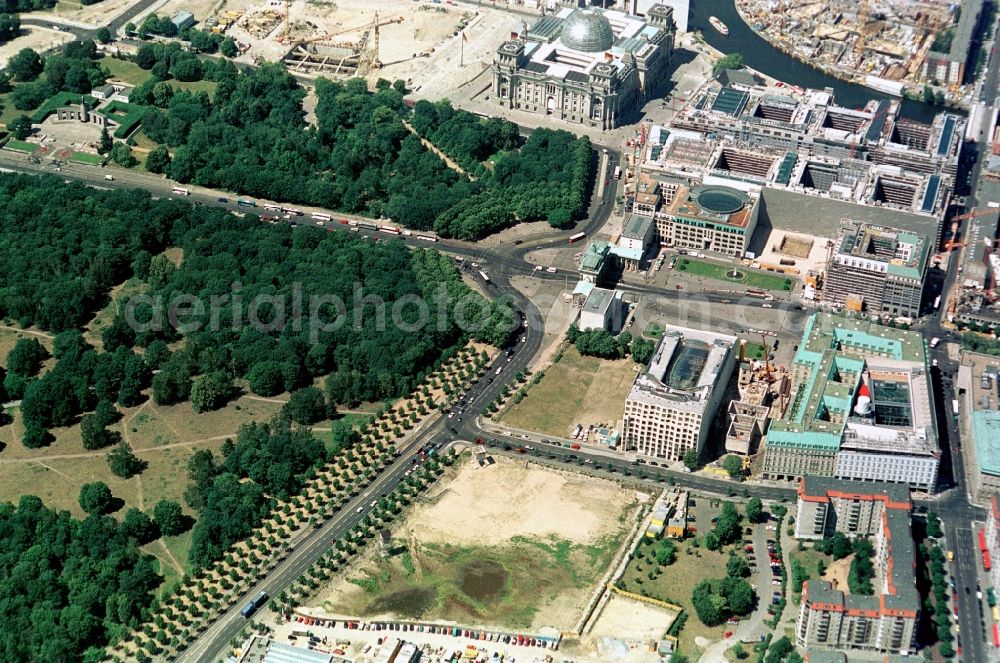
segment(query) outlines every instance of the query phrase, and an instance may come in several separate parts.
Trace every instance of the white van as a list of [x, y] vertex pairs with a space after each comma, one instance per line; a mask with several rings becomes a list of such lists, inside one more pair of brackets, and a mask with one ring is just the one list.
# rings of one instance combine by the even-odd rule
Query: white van
[[929, 344], [930, 349], [931, 348], [935, 348], [940, 342], [940, 338], [938, 337], [933, 337]]

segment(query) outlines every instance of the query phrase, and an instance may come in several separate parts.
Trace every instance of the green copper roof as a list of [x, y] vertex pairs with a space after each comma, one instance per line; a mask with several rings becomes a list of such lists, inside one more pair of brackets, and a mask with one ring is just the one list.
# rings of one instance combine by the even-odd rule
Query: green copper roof
[[1000, 411], [988, 410], [976, 410], [972, 412], [973, 435], [974, 441], [981, 471], [988, 474], [1000, 475]]

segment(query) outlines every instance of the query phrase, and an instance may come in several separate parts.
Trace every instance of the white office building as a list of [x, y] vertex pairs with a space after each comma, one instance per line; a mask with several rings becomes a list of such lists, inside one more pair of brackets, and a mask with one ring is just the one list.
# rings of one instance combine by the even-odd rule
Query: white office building
[[634, 447], [641, 455], [673, 461], [680, 460], [687, 449], [695, 449], [701, 455], [713, 421], [721, 405], [735, 362], [734, 345], [737, 339], [733, 336], [667, 325], [648, 370], [637, 377], [626, 400], [623, 437], [627, 447]]

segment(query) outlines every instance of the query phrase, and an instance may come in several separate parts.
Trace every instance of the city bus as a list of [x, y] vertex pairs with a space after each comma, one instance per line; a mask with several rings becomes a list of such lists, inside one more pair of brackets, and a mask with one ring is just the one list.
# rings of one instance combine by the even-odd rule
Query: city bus
[[186, 196], [190, 193], [188, 189], [179, 187], [175, 187], [171, 189], [174, 194]]
[[380, 227], [379, 231], [394, 235], [400, 235], [401, 233], [400, 229], [396, 228], [392, 226], [385, 225]]
[[953, 417], [956, 421], [959, 416], [959, 405], [957, 399], [952, 399], [952, 410]]
[[568, 243], [572, 244], [585, 238], [586, 234], [582, 232], [573, 235], [568, 238]]
[[433, 242], [437, 242], [439, 240], [435, 237], [426, 235], [417, 235], [417, 239], [425, 241]]
[[490, 280], [486, 272], [480, 269], [479, 273], [484, 282], [489, 283], [490, 283]]
[[331, 221], [331, 215], [325, 213], [311, 212], [311, 218], [315, 220], [326, 221]]
[[622, 171], [620, 166], [616, 166], [614, 172], [614, 179], [616, 180], [620, 180]]
[[252, 200], [238, 199], [237, 203], [239, 207], [256, 207], [256, 202]]
[[361, 228], [374, 231], [378, 230], [378, 226], [372, 222], [364, 221], [360, 221], [356, 224]]
[[263, 205], [264, 209], [271, 211], [281, 211], [281, 207], [278, 205], [266, 203]]

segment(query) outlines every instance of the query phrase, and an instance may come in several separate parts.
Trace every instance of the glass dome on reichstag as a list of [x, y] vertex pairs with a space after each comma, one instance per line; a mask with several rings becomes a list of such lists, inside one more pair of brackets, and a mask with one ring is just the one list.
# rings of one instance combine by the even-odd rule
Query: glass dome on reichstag
[[563, 22], [560, 38], [563, 44], [570, 49], [589, 53], [605, 51], [610, 49], [615, 40], [611, 25], [603, 14], [590, 9], [576, 9]]

